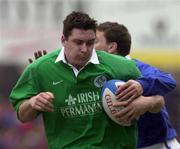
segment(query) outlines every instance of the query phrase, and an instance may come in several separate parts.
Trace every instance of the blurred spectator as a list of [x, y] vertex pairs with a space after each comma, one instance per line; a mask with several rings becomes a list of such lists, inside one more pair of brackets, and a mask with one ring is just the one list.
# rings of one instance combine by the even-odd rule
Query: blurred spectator
[[31, 123], [25, 124], [18, 122], [14, 111], [13, 110], [7, 99], [1, 99], [0, 102], [0, 135], [0, 149], [47, 149], [47, 145], [44, 136], [45, 136], [44, 133], [42, 122], [40, 118], [35, 121]]
[[168, 110], [169, 113], [171, 117], [171, 121], [176, 130], [178, 134], [177, 138], [179, 141], [180, 143], [180, 117], [179, 119], [180, 113], [180, 107], [179, 109], [180, 105], [180, 71], [176, 71], [178, 72], [174, 72], [174, 76], [177, 82], [177, 86], [175, 90], [169, 94], [168, 94], [167, 98], [166, 103]]

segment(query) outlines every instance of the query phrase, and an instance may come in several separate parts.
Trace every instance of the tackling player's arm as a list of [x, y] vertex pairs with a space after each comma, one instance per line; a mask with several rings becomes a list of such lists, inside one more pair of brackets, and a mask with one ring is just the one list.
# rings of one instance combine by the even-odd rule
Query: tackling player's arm
[[131, 122], [133, 119], [137, 118], [143, 114], [147, 112], [155, 113], [159, 112], [164, 105], [165, 104], [163, 96], [157, 95], [153, 96], [144, 97], [146, 96], [140, 96], [136, 98], [132, 101], [129, 104], [129, 101], [118, 101], [113, 104], [114, 107], [125, 106], [125, 108], [124, 109], [120, 111], [113, 115], [116, 117], [117, 117], [120, 122], [127, 123]]
[[164, 96], [165, 95], [171, 91], [176, 87], [176, 81], [170, 73], [162, 71], [159, 69], [150, 65], [144, 63], [138, 60], [136, 60], [137, 67], [138, 67], [141, 72], [142, 76], [142, 77], [137, 80], [142, 86], [144, 90], [143, 93], [144, 96], [155, 95], [160, 95]]
[[151, 104], [149, 105], [151, 105], [148, 110], [150, 113], [156, 113], [160, 112], [161, 108], [165, 106], [165, 101], [163, 96], [157, 95], [153, 95], [155, 96], [149, 96], [145, 98], [148, 98], [150, 100]]
[[155, 95], [160, 95], [164, 96], [165, 95], [171, 91], [176, 87], [176, 82], [172, 75], [166, 72], [164, 72], [155, 67], [152, 66], [144, 63], [140, 61], [136, 60], [136, 64], [142, 75], [142, 77], [141, 77], [136, 80], [130, 80], [126, 82], [127, 83], [118, 87], [117, 93], [119, 93], [117, 97], [118, 100], [128, 99], [131, 100], [134, 98], [138, 97], [140, 95], [148, 96]]

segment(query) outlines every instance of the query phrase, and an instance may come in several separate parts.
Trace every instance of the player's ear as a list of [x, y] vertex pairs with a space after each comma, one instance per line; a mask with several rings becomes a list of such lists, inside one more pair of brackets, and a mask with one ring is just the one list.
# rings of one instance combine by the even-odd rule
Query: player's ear
[[63, 46], [65, 46], [66, 40], [65, 36], [63, 34], [61, 37], [61, 42]]
[[108, 53], [115, 54], [117, 53], [117, 43], [115, 42], [111, 42], [109, 45], [108, 49]]

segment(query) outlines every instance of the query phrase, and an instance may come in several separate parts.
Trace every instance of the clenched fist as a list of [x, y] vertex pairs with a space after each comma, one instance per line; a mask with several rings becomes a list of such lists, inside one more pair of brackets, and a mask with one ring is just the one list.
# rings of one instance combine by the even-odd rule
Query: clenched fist
[[39, 111], [48, 112], [52, 112], [54, 111], [52, 101], [53, 103], [54, 95], [50, 92], [42, 92], [38, 94], [39, 95], [33, 96], [31, 99], [30, 97], [29, 103], [32, 109], [38, 110]]

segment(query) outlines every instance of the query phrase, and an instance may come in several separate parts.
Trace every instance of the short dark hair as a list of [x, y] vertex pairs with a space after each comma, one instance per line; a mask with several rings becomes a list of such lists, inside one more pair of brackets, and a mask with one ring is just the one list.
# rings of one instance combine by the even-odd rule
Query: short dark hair
[[117, 44], [117, 51], [119, 55], [124, 56], [128, 55], [130, 53], [131, 45], [131, 36], [127, 28], [123, 25], [116, 22], [111, 22], [107, 21], [107, 22], [102, 23], [97, 26], [97, 30], [103, 32], [104, 32], [104, 37], [105, 35], [106, 41], [107, 43], [114, 42], [118, 43]]
[[85, 13], [81, 12], [76, 12], [74, 11], [68, 15], [63, 22], [63, 33], [66, 38], [68, 38], [74, 28], [88, 30], [88, 29], [92, 29], [95, 33], [96, 31], [97, 23], [96, 23], [97, 21], [89, 17], [89, 15]]

